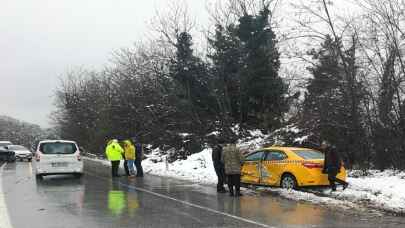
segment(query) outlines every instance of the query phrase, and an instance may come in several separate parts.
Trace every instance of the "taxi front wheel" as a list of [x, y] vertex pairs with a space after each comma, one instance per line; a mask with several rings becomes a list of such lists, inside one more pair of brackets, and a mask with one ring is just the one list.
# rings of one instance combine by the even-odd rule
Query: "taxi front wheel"
[[297, 183], [296, 179], [293, 175], [289, 174], [285, 174], [282, 176], [281, 183], [281, 187], [287, 189], [296, 189], [297, 187]]

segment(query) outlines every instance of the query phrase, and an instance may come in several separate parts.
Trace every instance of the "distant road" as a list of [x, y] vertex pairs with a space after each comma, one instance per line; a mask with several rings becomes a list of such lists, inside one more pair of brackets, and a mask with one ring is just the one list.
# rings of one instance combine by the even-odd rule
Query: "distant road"
[[64, 176], [47, 177], [41, 181], [37, 181], [33, 175], [30, 163], [19, 162], [5, 165], [0, 175], [1, 186], [10, 222], [10, 228], [41, 227], [45, 228], [140, 227], [297, 227], [305, 226], [324, 227], [405, 227], [405, 218], [385, 215], [367, 214], [357, 214], [339, 209], [331, 209], [321, 206], [282, 199], [268, 194], [262, 195], [251, 192], [240, 198], [232, 198], [225, 194], [217, 195], [214, 188], [168, 178], [162, 178], [148, 175], [141, 179], [130, 179], [123, 177], [113, 180], [87, 170], [85, 175], [80, 181], [68, 175]]

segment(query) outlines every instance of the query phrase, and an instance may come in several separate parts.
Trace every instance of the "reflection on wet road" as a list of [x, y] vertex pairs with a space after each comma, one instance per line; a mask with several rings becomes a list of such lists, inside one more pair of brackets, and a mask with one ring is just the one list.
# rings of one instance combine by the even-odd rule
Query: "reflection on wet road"
[[129, 179], [124, 177], [112, 180], [87, 168], [86, 175], [80, 180], [69, 175], [48, 177], [41, 181], [36, 181], [31, 170], [30, 163], [15, 163], [6, 165], [2, 174], [2, 184], [11, 224], [14, 228], [33, 227], [47, 227], [51, 228], [68, 227], [179, 227], [300, 227], [308, 226], [315, 227], [405, 227], [405, 218], [385, 215], [378, 216], [328, 208], [311, 204], [292, 201], [273, 196], [267, 193], [249, 193], [239, 199], [230, 197], [225, 194], [217, 195], [214, 187], [203, 186], [173, 179], [148, 176], [142, 179], [137, 178]]

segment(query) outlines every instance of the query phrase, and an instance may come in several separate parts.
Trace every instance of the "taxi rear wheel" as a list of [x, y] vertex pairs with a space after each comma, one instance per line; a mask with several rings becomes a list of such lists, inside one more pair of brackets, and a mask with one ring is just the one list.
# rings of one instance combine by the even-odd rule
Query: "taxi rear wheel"
[[281, 183], [281, 187], [287, 189], [296, 189], [297, 187], [297, 183], [296, 179], [293, 175], [289, 174], [285, 174], [282, 176]]

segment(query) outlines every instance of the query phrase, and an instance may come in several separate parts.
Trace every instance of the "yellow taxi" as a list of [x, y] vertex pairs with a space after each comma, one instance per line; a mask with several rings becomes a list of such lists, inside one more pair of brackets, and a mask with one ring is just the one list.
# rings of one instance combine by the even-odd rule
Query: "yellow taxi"
[[[322, 172], [324, 160], [324, 154], [315, 150], [306, 148], [288, 147], [270, 147], [266, 148], [260, 149], [246, 155], [242, 166], [241, 177], [241, 183], [248, 184], [270, 186], [278, 186], [284, 188], [295, 188], [309, 186], [325, 186], [329, 185], [327, 174], [323, 174]], [[342, 180], [346, 180], [346, 171], [342, 164], [341, 169], [337, 177]]]

